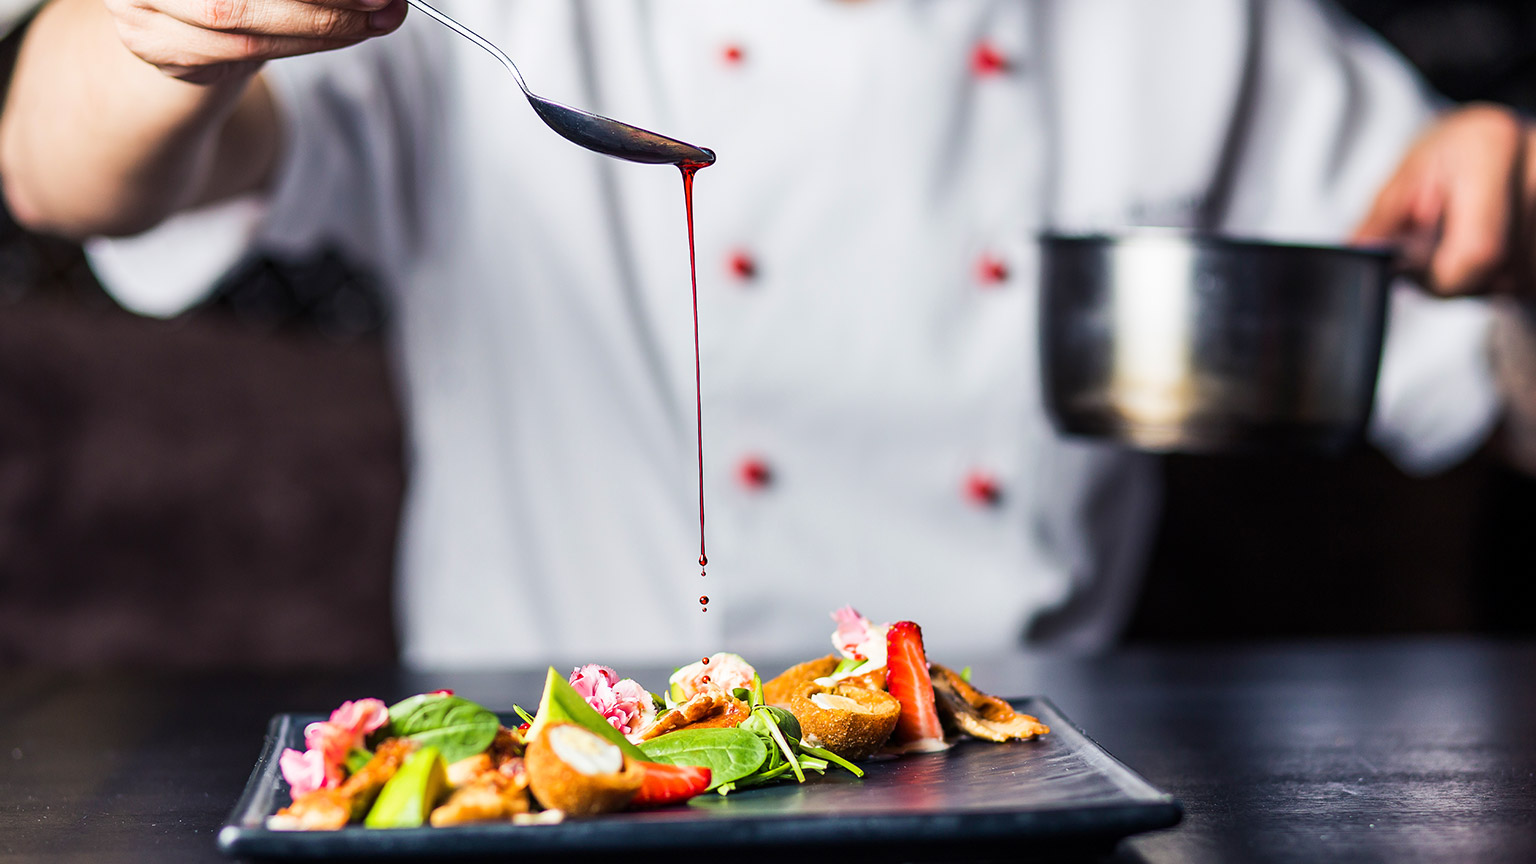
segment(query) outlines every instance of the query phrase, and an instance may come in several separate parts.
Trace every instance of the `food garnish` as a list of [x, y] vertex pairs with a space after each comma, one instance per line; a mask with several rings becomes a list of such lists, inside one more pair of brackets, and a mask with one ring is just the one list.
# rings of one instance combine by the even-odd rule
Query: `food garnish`
[[535, 718], [525, 734], [527, 740], [532, 741], [541, 736], [546, 725], [556, 722], [568, 722], [580, 726], [614, 744], [630, 759], [644, 759], [639, 749], [583, 698], [567, 680], [552, 667], [547, 672], [545, 688]]
[[656, 719], [656, 707], [652, 695], [633, 679], [620, 679], [616, 672], [610, 668], [594, 664], [589, 664], [576, 669], [570, 677], [569, 682], [578, 695], [606, 719], [616, 729], [632, 741], [637, 741], [641, 731], [651, 726]]
[[672, 706], [683, 703], [703, 692], [711, 691], [729, 693], [737, 689], [751, 689], [757, 676], [755, 669], [738, 654], [721, 652], [676, 670], [669, 678], [667, 696], [667, 705]]
[[445, 762], [456, 762], [485, 751], [493, 741], [501, 724], [495, 714], [477, 704], [453, 695], [439, 692], [410, 697], [388, 709], [388, 735], [409, 738], [421, 745], [438, 747]]
[[643, 770], [643, 779], [640, 787], [629, 805], [634, 808], [661, 807], [685, 801], [707, 790], [711, 783], [712, 773], [711, 768], [688, 765], [675, 765], [653, 762], [640, 763]]
[[361, 819], [371, 810], [380, 791], [410, 753], [416, 749], [416, 743], [407, 739], [391, 739], [380, 744], [373, 756], [364, 767], [337, 786], [319, 788], [295, 795], [293, 803], [268, 819], [268, 827], [277, 830], [336, 830]]
[[280, 755], [280, 766], [296, 796], [315, 789], [340, 786], [347, 773], [353, 773], [372, 756], [362, 750], [364, 739], [389, 721], [388, 709], [382, 701], [374, 698], [345, 702], [332, 712], [328, 720], [309, 724], [305, 730], [306, 751], [286, 750]]
[[765, 784], [807, 780], [834, 767], [864, 776], [854, 761], [876, 756], [939, 751], [952, 745], [945, 732], [996, 741], [1023, 740], [1049, 733], [1048, 727], [970, 685], [968, 675], [928, 661], [919, 626], [909, 621], [877, 626], [848, 606], [834, 613], [836, 654], [798, 664], [765, 684], [744, 657], [718, 653], [674, 672], [661, 699], [608, 667], [588, 664], [565, 676], [549, 668], [537, 713], [512, 706], [524, 724], [510, 729], [490, 710], [445, 690], [417, 695], [388, 707], [374, 698], [343, 703], [328, 719], [306, 726], [306, 751], [286, 750], [278, 761], [294, 802], [267, 820], [273, 830], [335, 830], [360, 822], [371, 829], [489, 823], [544, 824], [627, 809], [672, 806], [711, 790], [723, 795]]
[[642, 749], [647, 760], [669, 765], [702, 766], [711, 770], [711, 781], [705, 789], [713, 789], [725, 783], [732, 783], [754, 774], [765, 764], [770, 753], [764, 739], [749, 731], [738, 728], [712, 728], [678, 731], [643, 744]]
[[930, 752], [947, 748], [938, 712], [920, 629], [914, 622], [904, 621], [891, 625], [887, 633], [887, 662], [886, 685], [888, 692], [898, 700], [902, 707], [890, 741], [903, 752]]

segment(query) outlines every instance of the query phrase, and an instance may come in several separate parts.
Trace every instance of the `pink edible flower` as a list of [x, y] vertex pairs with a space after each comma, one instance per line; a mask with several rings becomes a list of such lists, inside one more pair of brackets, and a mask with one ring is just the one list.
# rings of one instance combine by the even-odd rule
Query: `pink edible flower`
[[706, 660], [687, 665], [674, 672], [669, 681], [673, 689], [673, 699], [679, 702], [685, 702], [706, 689], [720, 691], [728, 694], [735, 689], [751, 689], [756, 675], [754, 668], [738, 655], [724, 652], [712, 655]]
[[[345, 702], [332, 713], [329, 722], [360, 737], [364, 737], [382, 727], [389, 719], [387, 706], [380, 700], [371, 698]], [[450, 696], [452, 691], [447, 691]]]
[[311, 750], [304, 752], [289, 748], [284, 750], [279, 759], [281, 773], [290, 786], [291, 796], [296, 799], [315, 790], [339, 785], [343, 779], [340, 767], [330, 764], [320, 750]]
[[869, 659], [859, 651], [859, 647], [870, 641], [872, 635], [871, 630], [872, 623], [850, 605], [834, 611], [831, 615], [837, 626], [832, 641], [838, 651], [850, 659], [861, 660]]
[[310, 723], [305, 729], [305, 753], [287, 748], [280, 758], [280, 768], [295, 797], [313, 789], [338, 785], [345, 776], [344, 765], [352, 750], [363, 748], [367, 735], [388, 723], [388, 708], [381, 700], [369, 698], [345, 702], [332, 713], [329, 720]]
[[576, 668], [568, 680], [579, 695], [621, 733], [634, 738], [655, 720], [654, 702], [650, 693], [632, 679], [620, 679], [613, 669], [596, 664], [590, 664]]
[[357, 739], [350, 731], [330, 722], [321, 721], [309, 724], [305, 729], [305, 744], [308, 752], [320, 754], [328, 764], [339, 765], [344, 764]]

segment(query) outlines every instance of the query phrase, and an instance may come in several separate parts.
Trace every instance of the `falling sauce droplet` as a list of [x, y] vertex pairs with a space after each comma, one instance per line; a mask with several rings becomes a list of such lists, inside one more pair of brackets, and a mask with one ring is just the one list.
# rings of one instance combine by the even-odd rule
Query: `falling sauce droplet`
[[701, 605], [707, 605], [709, 601], [709, 597], [700, 595], [699, 601]]
[[707, 684], [710, 683], [710, 676], [705, 675], [701, 677], [701, 683]]
[[711, 660], [707, 657], [703, 657], [701, 661], [703, 665], [708, 665], [710, 661]]

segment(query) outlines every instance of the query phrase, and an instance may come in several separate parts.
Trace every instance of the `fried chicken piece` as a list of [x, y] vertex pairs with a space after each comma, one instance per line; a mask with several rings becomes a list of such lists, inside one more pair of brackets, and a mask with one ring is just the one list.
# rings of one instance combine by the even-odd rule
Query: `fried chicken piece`
[[686, 728], [730, 728], [738, 726], [751, 716], [751, 708], [747, 703], [720, 690], [708, 689], [698, 693], [687, 702], [666, 712], [641, 733], [642, 740], [650, 740], [670, 732]]
[[499, 767], [487, 769], [454, 791], [444, 803], [433, 810], [430, 816], [431, 826], [440, 827], [480, 822], [512, 821], [515, 816], [528, 813], [530, 809], [527, 775], [522, 766], [522, 759], [513, 757], [503, 762]]
[[301, 796], [268, 820], [268, 828], [275, 830], [338, 830], [366, 815], [384, 785], [396, 772], [404, 760], [416, 747], [416, 742], [409, 739], [398, 738], [385, 740], [378, 746], [372, 759], [339, 786], [319, 789]]
[[346, 826], [351, 818], [350, 800], [343, 794], [338, 786], [314, 790], [299, 797], [288, 807], [284, 808], [267, 820], [267, 827], [272, 830], [286, 831], [311, 830], [338, 830]]
[[494, 770], [494, 766], [489, 753], [483, 752], [449, 764], [446, 769], [446, 776], [449, 787], [456, 789], [467, 785], [486, 772]]
[[946, 726], [957, 729], [974, 737], [997, 742], [1012, 740], [1024, 740], [1047, 734], [1050, 730], [1035, 717], [1018, 713], [1006, 702], [975, 689], [958, 674], [941, 664], [930, 664], [930, 674], [940, 717]]
[[455, 788], [466, 785], [485, 772], [498, 768], [509, 761], [520, 759], [525, 748], [526, 744], [520, 732], [502, 725], [486, 751], [455, 762], [447, 766], [447, 774], [449, 786]]

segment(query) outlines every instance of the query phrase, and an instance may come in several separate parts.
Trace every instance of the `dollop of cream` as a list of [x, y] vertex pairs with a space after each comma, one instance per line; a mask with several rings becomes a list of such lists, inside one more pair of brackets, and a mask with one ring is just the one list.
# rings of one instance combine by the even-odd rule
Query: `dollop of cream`
[[840, 695], [827, 693], [816, 693], [811, 695], [810, 700], [814, 705], [825, 710], [844, 711], [859, 713], [871, 713], [856, 701]]
[[597, 776], [616, 773], [623, 769], [623, 755], [619, 748], [589, 731], [573, 725], [558, 725], [546, 731], [551, 749], [560, 760], [576, 771], [587, 776]]

